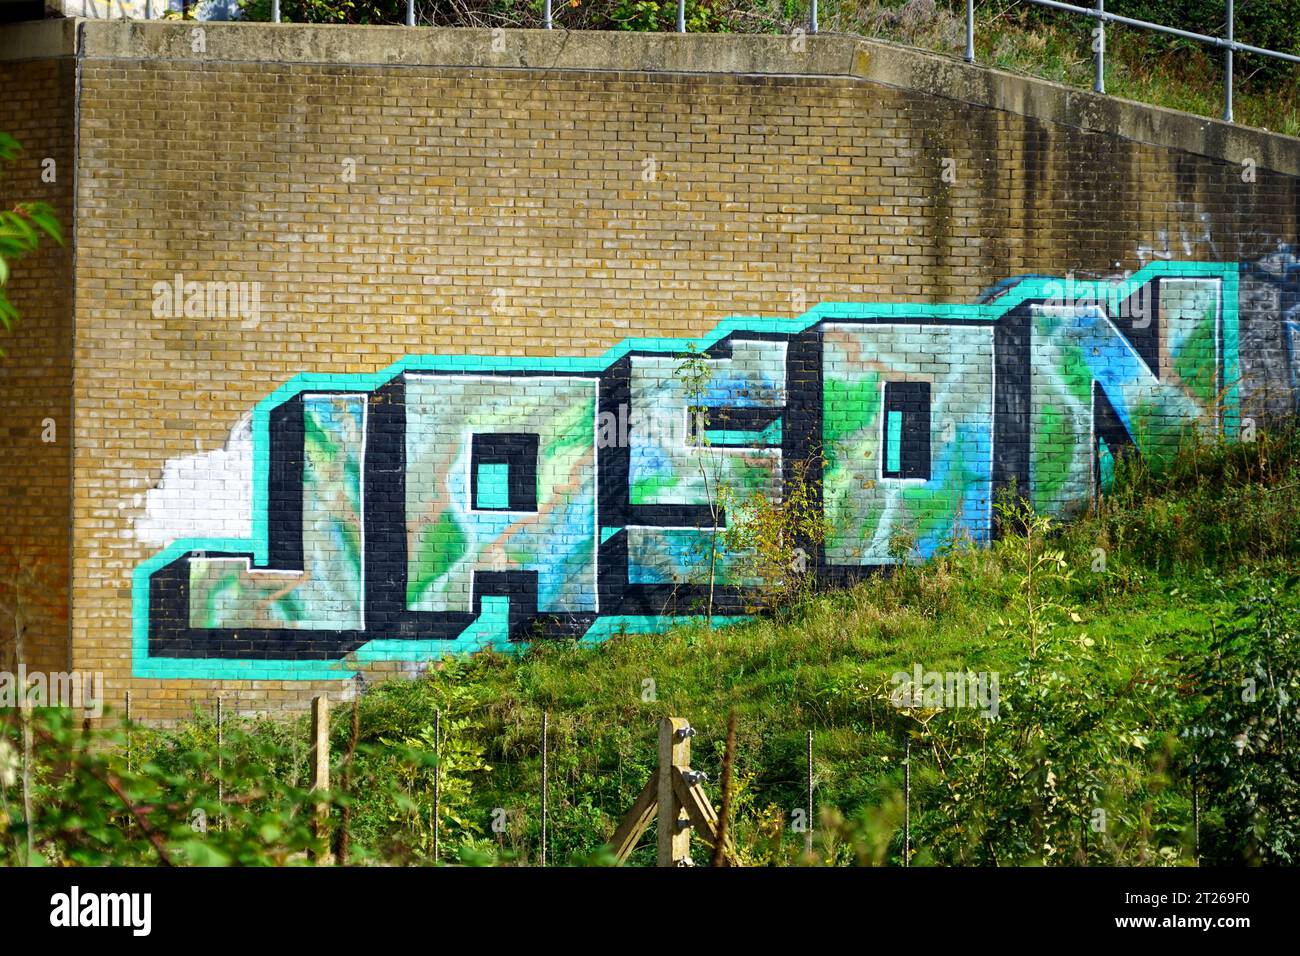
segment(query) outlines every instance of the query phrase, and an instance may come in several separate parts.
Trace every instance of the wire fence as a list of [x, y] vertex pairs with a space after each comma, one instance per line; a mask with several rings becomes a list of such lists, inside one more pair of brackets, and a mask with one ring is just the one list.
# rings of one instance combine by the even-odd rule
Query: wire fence
[[[549, 711], [542, 711], [540, 729], [528, 744], [513, 738], [508, 754], [486, 752], [487, 771], [475, 775], [470, 787], [504, 799], [504, 805], [494, 806], [480, 794], [472, 806], [483, 818], [470, 822], [463, 818], [467, 805], [451, 813], [445, 803], [445, 780], [441, 766], [445, 748], [454, 748], [458, 735], [439, 710], [430, 715], [434, 725], [433, 752], [440, 758], [432, 782], [433, 861], [456, 862], [445, 848], [478, 836], [495, 845], [503, 860], [525, 865], [565, 865], [594, 853], [606, 843], [654, 764], [653, 720], [646, 724], [644, 740], [626, 741], [613, 753], [597, 753], [577, 745], [555, 727]], [[845, 811], [819, 799], [828, 779], [814, 765], [814, 731], [793, 731], [806, 746], [806, 772], [792, 776], [765, 774], [760, 778], [744, 775], [752, 807], [779, 807], [783, 822], [777, 842], [802, 849], [811, 860], [821, 810]], [[224, 694], [189, 699], [193, 714], [176, 724], [150, 729], [149, 723], [136, 720], [131, 692], [127, 692], [121, 717], [124, 734], [127, 771], [134, 769], [137, 734], [148, 736], [200, 721], [215, 738], [219, 773], [225, 733], [231, 722], [259, 716], [260, 711], [239, 712]], [[313, 739], [330, 739], [330, 719], [304, 736], [306, 713], [290, 721], [283, 739], [293, 746], [285, 756], [296, 778], [313, 778]], [[328, 755], [328, 780], [334, 780], [345, 758], [336, 746]], [[719, 758], [711, 748], [697, 751], [696, 759], [715, 773]], [[907, 853], [902, 828], [892, 842], [896, 852]], [[653, 861], [653, 840], [641, 846], [643, 858]], [[481, 715], [482, 707], [459, 712], [461, 718]], [[705, 773], [705, 780], [716, 793], [721, 782]], [[755, 821], [733, 819], [743, 830], [753, 827]], [[899, 742], [895, 757], [904, 758], [907, 744]], [[909, 779], [904, 784], [907, 803], [912, 804]], [[737, 761], [743, 772], [748, 761], [742, 752]], [[445, 772], [457, 772], [453, 764]]]
[[[656, 765], [652, 719], [597, 747], [575, 737], [563, 713], [535, 712], [483, 754], [488, 766], [466, 774], [454, 759], [458, 743], [484, 744], [482, 733], [457, 728], [477, 707], [450, 719], [439, 709], [425, 715], [436, 729], [431, 739], [422, 739], [439, 761], [405, 795], [419, 807], [388, 818], [385, 840], [400, 849], [392, 862], [457, 863], [461, 851], [479, 852], [491, 845], [497, 865], [587, 865], [599, 861]], [[776, 760], [765, 734], [762, 756], [745, 752], [754, 742], [736, 748], [734, 785], [727, 789], [719, 773], [720, 728], [702, 737], [690, 766], [702, 770], [712, 800], [732, 797], [729, 826], [746, 865], [841, 865], [864, 859], [855, 841], [863, 836], [872, 847], [871, 864], [908, 867], [942, 858], [933, 813], [943, 809], [945, 783], [935, 773], [933, 742], [896, 727], [882, 737], [863, 726], [837, 726], [785, 725]], [[286, 724], [276, 738], [283, 751], [283, 769], [297, 781], [310, 776], [310, 789], [341, 793], [360, 806], [373, 796], [365, 782], [350, 776], [351, 750], [344, 751], [336, 735], [331, 753], [328, 717], [323, 728]], [[202, 734], [185, 740], [216, 738], [215, 767], [219, 779], [224, 747], [249, 733], [233, 726], [252, 714], [240, 715], [223, 695], [193, 701]], [[1201, 787], [1194, 762], [1187, 774], [1162, 771], [1161, 791], [1180, 793], [1187, 801], [1177, 816], [1186, 829], [1186, 861], [1201, 861]], [[1100, 829], [1092, 818], [1077, 817], [1083, 840], [1062, 849], [1058, 862], [1113, 862], [1107, 853], [1123, 851], [1124, 835], [1108, 836], [1103, 815]], [[128, 772], [132, 769], [135, 735], [151, 736], [147, 726], [133, 722], [129, 697], [123, 714]], [[845, 757], [848, 737], [875, 738], [861, 753], [886, 762], [849, 770], [856, 762]], [[641, 841], [630, 863], [654, 865], [654, 839]], [[349, 828], [336, 809], [323, 825], [335, 836]], [[318, 741], [324, 741], [324, 779], [312, 767], [321, 763]], [[1032, 773], [1028, 754], [1016, 774]], [[394, 757], [404, 759], [400, 730]], [[226, 830], [224, 817], [213, 824]], [[448, 803], [448, 781], [455, 797]], [[819, 733], [830, 735], [814, 746]], [[854, 827], [876, 826], [870, 833]]]

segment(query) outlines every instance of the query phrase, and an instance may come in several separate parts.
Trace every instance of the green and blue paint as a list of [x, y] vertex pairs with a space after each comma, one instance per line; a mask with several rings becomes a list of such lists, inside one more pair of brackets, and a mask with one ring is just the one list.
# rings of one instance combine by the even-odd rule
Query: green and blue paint
[[[701, 340], [633, 339], [598, 358], [524, 360], [495, 357], [411, 357], [370, 376], [299, 375], [254, 409], [253, 537], [178, 540], [134, 571], [134, 669], [139, 677], [343, 679], [368, 660], [416, 661], [485, 648], [509, 649], [539, 634], [566, 633], [590, 641], [620, 630], [659, 631], [700, 593], [699, 562], [713, 536], [709, 484], [778, 498], [795, 462], [823, 461], [813, 475], [832, 531], [815, 563], [822, 572], [852, 576], [897, 561], [890, 539], [906, 529], [923, 559], [956, 534], [987, 542], [994, 532], [991, 504], [1002, 487], [1026, 489], [1039, 509], [1061, 514], [1089, 499], [1123, 452], [1161, 458], [1192, 429], [1236, 431], [1239, 412], [1238, 265], [1162, 262], [1120, 281], [1022, 280], [975, 305], [823, 304], [798, 319], [732, 319]], [[725, 553], [716, 568], [721, 614], [738, 614], [751, 582]], [[705, 356], [706, 380], [689, 389], [679, 373], [680, 356], [692, 346]]]

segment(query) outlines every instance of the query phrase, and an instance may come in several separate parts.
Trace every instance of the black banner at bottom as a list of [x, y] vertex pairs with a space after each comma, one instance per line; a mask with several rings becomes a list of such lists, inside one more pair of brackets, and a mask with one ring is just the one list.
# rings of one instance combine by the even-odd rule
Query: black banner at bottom
[[495, 946], [558, 932], [573, 941], [634, 937], [666, 917], [674, 934], [766, 935], [774, 931], [821, 935], [839, 928], [852, 933], [897, 929], [1018, 932], [1054, 931], [1071, 937], [1183, 937], [1191, 933], [1222, 941], [1260, 930], [1279, 932], [1293, 923], [1293, 873], [1278, 870], [1156, 869], [1001, 869], [989, 870], [881, 869], [481, 869], [318, 868], [250, 870], [41, 869], [0, 871], [0, 889], [8, 940], [47, 935], [115, 944], [197, 942], [249, 935], [260, 943], [372, 943], [390, 927], [408, 933], [442, 927]]

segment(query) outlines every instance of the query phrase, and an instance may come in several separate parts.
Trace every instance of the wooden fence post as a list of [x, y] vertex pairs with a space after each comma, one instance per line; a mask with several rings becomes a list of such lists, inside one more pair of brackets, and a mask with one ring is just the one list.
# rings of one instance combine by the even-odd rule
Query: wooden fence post
[[691, 730], [687, 720], [680, 718], [665, 718], [660, 722], [658, 746], [658, 816], [657, 823], [658, 867], [690, 865], [690, 829], [678, 824], [686, 820], [685, 810], [674, 789], [672, 769], [688, 770], [690, 765], [690, 742]]
[[[311, 769], [311, 779], [310, 790], [314, 793], [323, 793], [329, 790], [330, 745], [329, 734], [329, 701], [327, 696], [321, 695], [313, 698], [312, 711], [310, 763]], [[315, 833], [319, 840], [326, 840], [329, 810], [328, 804], [321, 802], [316, 805]], [[329, 864], [331, 855], [326, 852], [320, 861]]]
[[[659, 723], [658, 764], [628, 811], [622, 819], [609, 842], [620, 865], [626, 862], [640, 837], [653, 821], [657, 821], [657, 866], [691, 866], [690, 841], [692, 830], [696, 831], [711, 849], [722, 844], [722, 852], [714, 854], [713, 865], [736, 866], [737, 857], [734, 844], [701, 787], [705, 774], [690, 770], [690, 738], [695, 732], [683, 718], [665, 718]], [[729, 730], [729, 741], [734, 738], [734, 731]], [[734, 750], [734, 744], [728, 743], [729, 752]]]

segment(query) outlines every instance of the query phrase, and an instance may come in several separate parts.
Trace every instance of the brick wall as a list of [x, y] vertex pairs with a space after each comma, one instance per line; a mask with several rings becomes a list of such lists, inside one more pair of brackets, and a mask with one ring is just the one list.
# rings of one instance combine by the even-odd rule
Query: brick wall
[[[827, 562], [851, 573], [883, 564], [881, 536], [910, 521], [931, 541], [959, 520], [977, 526], [997, 483], [1033, 473], [1042, 507], [1066, 510], [1131, 435], [1147, 372], [1164, 382], [1142, 452], [1158, 452], [1186, 422], [1221, 428], [1294, 407], [1284, 313], [1296, 302], [1281, 244], [1297, 241], [1300, 181], [1260, 163], [1249, 183], [1233, 150], [1190, 152], [1033, 114], [842, 75], [765, 75], [329, 62], [310, 27], [258, 58], [191, 54], [183, 27], [139, 27], [94, 45], [82, 66], [78, 189], [73, 654], [77, 668], [105, 672], [111, 703], [130, 689], [138, 716], [165, 720], [221, 692], [240, 710], [298, 705], [354, 670], [409, 672], [439, 648], [490, 645], [535, 624], [590, 633], [690, 605], [689, 530], [702, 516], [690, 458], [670, 432], [685, 404], [670, 345], [605, 355], [630, 339], [703, 337], [728, 316], [787, 318], [787, 323], [742, 322], [715, 347], [717, 404], [735, 415], [710, 427], [751, 435], [715, 452], [738, 488], [777, 489], [793, 460], [833, 435], [845, 449], [826, 466], [826, 507], [840, 529], [826, 547]], [[1146, 268], [1120, 297], [1153, 311], [1111, 329], [1036, 316], [1028, 302], [1052, 298], [1049, 287], [1021, 284], [993, 305], [973, 305], [983, 289], [1025, 273], [1100, 279]], [[1134, 363], [1112, 394], [1086, 402], [1093, 376], [1070, 355]], [[538, 498], [497, 515], [475, 482]], [[889, 489], [911, 481], [931, 498], [898, 515]], [[631, 417], [629, 441], [601, 442], [602, 415]], [[475, 441], [474, 435], [536, 436], [535, 446]], [[230, 557], [244, 554], [287, 575], [258, 575]]]
[[[13, 668], [15, 595], [30, 625], [25, 629], [25, 659], [29, 670], [50, 671], [65, 668], [69, 654], [68, 574], [71, 533], [70, 517], [72, 418], [72, 260], [70, 249], [46, 241], [36, 252], [15, 263], [6, 291], [21, 315], [13, 330], [0, 332], [0, 434], [0, 512], [5, 530], [0, 541], [0, 670]], [[62, 58], [0, 63], [0, 128], [20, 141], [25, 152], [0, 172], [0, 207], [11, 209], [19, 202], [46, 201], [55, 208], [66, 236], [72, 223], [73, 139], [73, 63]]]

